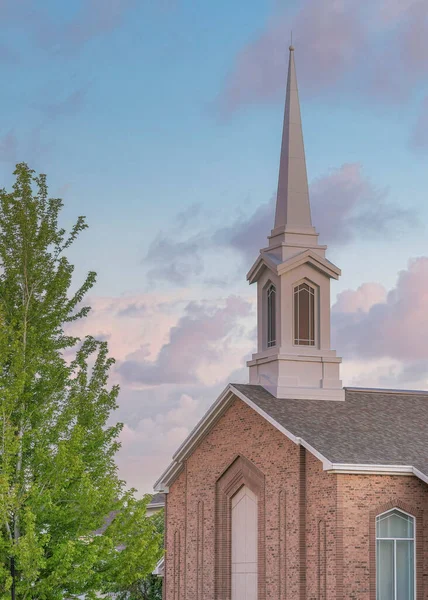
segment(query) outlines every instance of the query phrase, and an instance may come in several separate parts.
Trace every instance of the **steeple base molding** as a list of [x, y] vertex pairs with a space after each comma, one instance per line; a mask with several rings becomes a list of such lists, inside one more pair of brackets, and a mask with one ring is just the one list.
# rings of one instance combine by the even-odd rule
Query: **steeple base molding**
[[292, 399], [344, 401], [345, 394], [339, 372], [341, 358], [336, 357], [332, 350], [330, 356], [306, 356], [277, 354], [261, 356], [261, 353], [248, 362], [250, 384], [260, 385], [277, 398]]

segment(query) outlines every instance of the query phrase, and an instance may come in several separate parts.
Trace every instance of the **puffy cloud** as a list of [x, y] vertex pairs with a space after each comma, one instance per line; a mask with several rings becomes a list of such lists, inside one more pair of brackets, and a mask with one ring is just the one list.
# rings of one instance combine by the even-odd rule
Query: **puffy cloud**
[[219, 103], [223, 112], [232, 112], [244, 104], [272, 101], [283, 95], [284, 81], [288, 60], [287, 41], [290, 37], [290, 29], [298, 35], [296, 41], [299, 46], [299, 76], [304, 84], [318, 87], [329, 85], [345, 72], [359, 53], [364, 32], [362, 3], [343, 0], [326, 0], [322, 3], [315, 0], [306, 0], [299, 11], [294, 15], [284, 12], [274, 15], [261, 33], [239, 52], [219, 99]]
[[[376, 188], [364, 174], [360, 163], [343, 164], [340, 168], [330, 170], [328, 174], [313, 181], [310, 188], [313, 223], [320, 232], [323, 240], [330, 244], [342, 245], [352, 242], [355, 238], [383, 234], [404, 228], [414, 221], [412, 210], [395, 207], [388, 202], [387, 191]], [[247, 260], [255, 259], [260, 247], [266, 246], [266, 236], [272, 228], [274, 217], [275, 198], [262, 205], [248, 218], [239, 218], [231, 225], [218, 231], [215, 238], [216, 242], [227, 244], [243, 253]]]
[[[342, 245], [351, 243], [358, 238], [366, 238], [394, 233], [399, 234], [410, 225], [415, 225], [416, 221], [414, 213], [411, 209], [394, 206], [388, 201], [388, 189], [378, 189], [364, 174], [362, 165], [358, 163], [347, 163], [312, 182], [310, 188], [313, 222], [321, 236], [321, 240], [329, 244]], [[175, 228], [166, 234], [160, 233], [151, 245], [143, 262], [150, 266], [149, 277], [152, 281], [166, 281], [183, 287], [196, 277], [212, 285], [224, 285], [225, 276], [221, 279], [207, 278], [205, 264], [208, 253], [224, 254], [225, 249], [239, 253], [248, 266], [257, 257], [259, 250], [267, 245], [267, 238], [273, 226], [276, 199], [273, 195], [268, 202], [263, 203], [251, 214], [240, 209], [237, 217], [228, 225], [218, 227], [212, 234], [212, 229], [191, 234], [186, 240]]]
[[168, 281], [175, 284], [184, 285], [188, 283], [193, 277], [202, 274], [204, 267], [204, 263], [202, 252], [205, 246], [201, 237], [197, 236], [183, 241], [171, 238], [167, 235], [160, 233], [150, 245], [146, 256], [144, 262], [151, 266], [147, 274], [150, 281]]
[[243, 254], [247, 261], [255, 260], [257, 256], [259, 249], [266, 246], [266, 238], [273, 227], [274, 219], [276, 197], [272, 196], [270, 200], [260, 205], [253, 214], [248, 215], [241, 211], [239, 215], [231, 225], [219, 228], [215, 233], [213, 237], [214, 243], [221, 246], [226, 246], [238, 251]]
[[[219, 366], [224, 362], [224, 356], [228, 348], [233, 349], [233, 342], [242, 333], [241, 326], [241, 320], [250, 314], [251, 306], [249, 302], [237, 297], [229, 296], [221, 306], [204, 303], [190, 302], [186, 307], [183, 315], [175, 326], [171, 328], [168, 342], [163, 345], [154, 361], [147, 360], [146, 351], [128, 355], [127, 359], [121, 363], [117, 370], [125, 382], [149, 385], [174, 384], [194, 384], [201, 381], [201, 370], [218, 371]], [[230, 371], [233, 365], [229, 364], [226, 368]]]
[[364, 283], [356, 290], [346, 290], [338, 294], [337, 298], [332, 310], [338, 313], [358, 313], [362, 312], [367, 313], [372, 306], [385, 302], [387, 297], [387, 291], [380, 283]]
[[110, 32], [119, 27], [129, 10], [135, 6], [135, 0], [86, 0], [72, 19], [66, 22], [59, 23], [49, 14], [33, 11], [31, 24], [34, 36], [39, 46], [45, 49], [56, 52], [68, 52], [78, 50], [94, 38]]
[[381, 289], [372, 285], [368, 288], [361, 287], [353, 293], [349, 291], [339, 296], [337, 304], [333, 308], [332, 331], [335, 344], [342, 355], [360, 359], [377, 358], [387, 358], [394, 359], [408, 365], [417, 361], [426, 361], [428, 357], [428, 346], [425, 341], [428, 337], [428, 320], [426, 316], [426, 307], [428, 303], [428, 257], [421, 257], [410, 261], [407, 269], [399, 273], [396, 286], [383, 298]]
[[88, 318], [69, 325], [68, 330], [72, 335], [81, 336], [90, 334], [98, 338], [105, 335], [106, 330], [109, 334], [109, 348], [111, 355], [115, 357], [118, 362], [124, 361], [131, 353], [144, 350], [144, 356], [154, 360], [162, 347], [168, 341], [170, 329], [177, 323], [182, 313], [183, 306], [187, 305], [191, 295], [189, 290], [184, 289], [170, 293], [146, 293], [116, 297], [88, 297], [84, 303], [92, 307]]
[[[72, 18], [66, 22], [59, 20], [49, 11], [40, 7], [35, 7], [33, 0], [1, 0], [0, 5], [0, 17], [3, 23], [15, 24], [25, 28], [34, 39], [39, 47], [54, 52], [69, 52], [78, 50], [94, 38], [110, 32], [119, 27], [126, 15], [136, 4], [136, 0], [86, 0], [80, 3], [80, 7]], [[17, 57], [8, 48], [5, 52], [5, 59], [15, 62]]]
[[388, 190], [376, 188], [370, 180], [364, 175], [361, 164], [355, 163], [348, 163], [313, 181], [311, 185], [311, 198], [313, 221], [326, 242], [334, 244], [342, 244], [351, 242], [356, 238], [389, 233], [393, 230], [402, 230], [414, 222], [414, 215], [411, 210], [394, 206], [388, 202]]
[[346, 88], [358, 94], [381, 95], [384, 101], [397, 101], [409, 96], [412, 85], [426, 77], [428, 66], [425, 58], [428, 51], [428, 3], [424, 0], [406, 0], [402, 2], [387, 0], [376, 0], [370, 4], [348, 0], [304, 0], [298, 3], [298, 10], [293, 13], [289, 11], [276, 12], [259, 35], [240, 50], [218, 98], [219, 109], [224, 113], [230, 113], [245, 105], [267, 102], [283, 97], [284, 90], [289, 32], [295, 33], [298, 56], [299, 80], [306, 90], [318, 92], [340, 81], [346, 83]]
[[[86, 320], [68, 325], [68, 332], [82, 336], [90, 333], [99, 339], [108, 339], [110, 354], [117, 359], [116, 367], [112, 369], [110, 383], [120, 383], [118, 408], [112, 416], [112, 422], [120, 421], [125, 424], [121, 437], [122, 447], [117, 458], [120, 476], [142, 493], [151, 491], [153, 483], [171, 460], [171, 456], [229, 381], [247, 382], [248, 374], [244, 364], [255, 344], [253, 332], [254, 316], [248, 317], [253, 309], [247, 300], [234, 297], [215, 299], [208, 301], [188, 301], [195, 294], [195, 290], [175, 290], [171, 292], [149, 293], [118, 297], [89, 297], [86, 303], [94, 308]], [[177, 382], [161, 384], [173, 379]]]

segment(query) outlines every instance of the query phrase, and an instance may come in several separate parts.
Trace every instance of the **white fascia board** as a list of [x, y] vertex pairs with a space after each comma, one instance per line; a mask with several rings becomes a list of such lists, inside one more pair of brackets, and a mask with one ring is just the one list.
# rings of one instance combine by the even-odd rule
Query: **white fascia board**
[[414, 475], [426, 483], [428, 483], [428, 476], [415, 467], [413, 467], [413, 471]]
[[197, 424], [180, 446], [174, 455], [171, 463], [154, 485], [154, 491], [168, 493], [169, 489], [169, 485], [178, 474], [183, 467], [183, 461], [190, 455], [194, 448], [227, 408], [233, 396], [230, 384], [229, 384], [210, 408], [201, 420]]
[[267, 268], [277, 275], [278, 271], [278, 265], [282, 263], [275, 263], [269, 255], [269, 254], [262, 251], [260, 255], [254, 264], [251, 268], [247, 275], [247, 279], [249, 282], [251, 284], [257, 281], [263, 269]]
[[290, 259], [286, 260], [278, 266], [278, 274], [281, 275], [296, 268], [301, 265], [307, 263], [311, 264], [315, 268], [328, 276], [337, 280], [341, 274], [341, 270], [332, 263], [311, 250], [306, 251], [298, 254]]
[[173, 459], [177, 460], [181, 460], [187, 457], [205, 434], [226, 409], [232, 398], [231, 385], [227, 386], [207, 412], [197, 424], [173, 456]]

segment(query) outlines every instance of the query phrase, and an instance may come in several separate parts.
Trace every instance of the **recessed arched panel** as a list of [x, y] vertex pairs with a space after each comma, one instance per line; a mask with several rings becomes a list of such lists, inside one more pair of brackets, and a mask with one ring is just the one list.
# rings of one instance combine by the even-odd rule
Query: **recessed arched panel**
[[231, 566], [232, 570], [231, 581], [231, 600], [257, 600], [258, 592], [257, 570], [258, 564], [258, 516], [257, 497], [248, 487], [244, 486], [231, 498], [231, 524], [232, 528], [231, 537]]

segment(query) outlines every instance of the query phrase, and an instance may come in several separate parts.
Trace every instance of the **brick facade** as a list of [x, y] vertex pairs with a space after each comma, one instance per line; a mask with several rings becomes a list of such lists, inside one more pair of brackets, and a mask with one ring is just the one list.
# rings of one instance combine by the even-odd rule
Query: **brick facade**
[[236, 399], [187, 460], [184, 468], [171, 486], [167, 502], [166, 550], [164, 600], [229, 600], [230, 591], [227, 555], [230, 541], [227, 507], [231, 495], [245, 482], [259, 497], [259, 546], [260, 600], [375, 600], [374, 591], [375, 572], [373, 543], [375, 516], [393, 506], [401, 507], [417, 517], [417, 600], [428, 600], [428, 583], [424, 585], [428, 570], [428, 530], [424, 517], [428, 496], [425, 484], [413, 476], [337, 475], [324, 473], [320, 461], [302, 447], [295, 444], [240, 400]]

